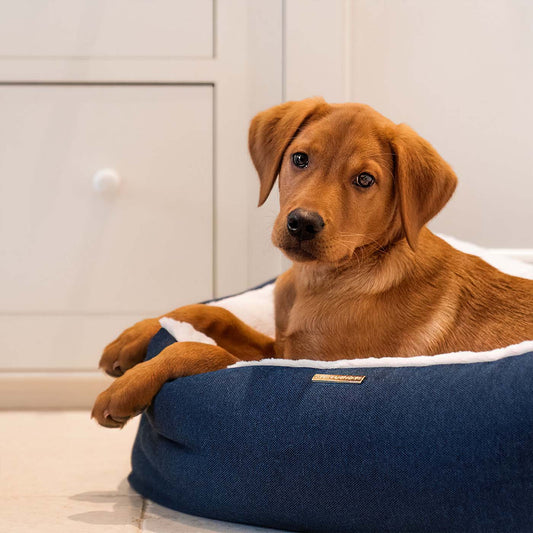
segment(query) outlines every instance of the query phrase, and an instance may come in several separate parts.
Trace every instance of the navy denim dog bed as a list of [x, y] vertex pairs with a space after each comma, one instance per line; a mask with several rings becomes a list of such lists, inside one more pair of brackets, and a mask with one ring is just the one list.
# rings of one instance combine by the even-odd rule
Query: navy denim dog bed
[[[533, 350], [489, 362], [414, 367], [325, 369], [273, 366], [244, 366], [175, 380], [166, 384], [142, 418], [132, 457], [133, 470], [128, 480], [138, 492], [154, 501], [182, 512], [219, 519], [297, 531], [330, 532], [386, 531], [533, 532]], [[362, 383], [327, 382], [311, 381], [314, 374], [365, 375]], [[176, 339], [162, 329], [151, 342], [148, 357], [152, 357]]]
[[[243, 363], [215, 372], [178, 379], [165, 384], [142, 419], [132, 453], [131, 485], [145, 497], [176, 510], [206, 517], [288, 530], [331, 533], [352, 532], [525, 532], [533, 532], [533, 341], [483, 354], [462, 353], [423, 357], [372, 359], [333, 362], [268, 360], [258, 363]], [[262, 332], [273, 336], [272, 284], [217, 302]], [[528, 265], [497, 256], [471, 245], [447, 238], [455, 247], [479, 256], [508, 273], [533, 278], [533, 269]], [[163, 348], [190, 333], [190, 326], [163, 319], [163, 327], [150, 344], [148, 358], [156, 356]], [[314, 375], [365, 376], [362, 380], [313, 381]]]

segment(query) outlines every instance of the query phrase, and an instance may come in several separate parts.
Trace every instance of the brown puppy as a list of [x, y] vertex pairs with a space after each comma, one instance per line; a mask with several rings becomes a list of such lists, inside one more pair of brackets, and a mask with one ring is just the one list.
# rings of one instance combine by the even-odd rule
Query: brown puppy
[[281, 208], [272, 232], [273, 241], [295, 264], [277, 279], [275, 290], [276, 340], [260, 334], [220, 307], [196, 305], [181, 308], [166, 315], [189, 323], [215, 340], [219, 346], [181, 342], [167, 348], [151, 361], [142, 363], [148, 342], [159, 327], [157, 319], [148, 319], [133, 326], [105, 349], [100, 364], [111, 375], [123, 375], [97, 398], [92, 414], [103, 426], [118, 427], [147, 406], [164, 382], [177, 377], [220, 369], [238, 360], [260, 359], [267, 356], [332, 360], [346, 358], [427, 355], [463, 350], [481, 351], [533, 339], [533, 281], [504, 275], [478, 258], [457, 251], [425, 228], [425, 224], [445, 205], [456, 187], [456, 175], [430, 144], [405, 125], [396, 125], [369, 107], [358, 104], [329, 105], [319, 98], [282, 104], [257, 115], [252, 122], [249, 135], [250, 152], [260, 178], [260, 205], [266, 200], [279, 174]]

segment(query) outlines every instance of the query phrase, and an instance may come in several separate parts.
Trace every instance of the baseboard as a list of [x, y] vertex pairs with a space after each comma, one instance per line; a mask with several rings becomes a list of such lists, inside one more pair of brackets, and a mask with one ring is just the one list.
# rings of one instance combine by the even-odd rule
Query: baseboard
[[109, 386], [112, 379], [101, 372], [0, 372], [0, 409], [5, 410], [29, 409], [34, 410], [59, 409], [91, 409], [97, 394]]

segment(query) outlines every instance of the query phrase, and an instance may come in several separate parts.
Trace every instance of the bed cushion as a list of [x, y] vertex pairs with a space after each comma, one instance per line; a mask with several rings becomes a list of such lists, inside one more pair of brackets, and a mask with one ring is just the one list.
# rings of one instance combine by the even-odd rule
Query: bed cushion
[[[140, 494], [172, 509], [206, 517], [295, 531], [328, 532], [402, 531], [439, 532], [533, 532], [533, 341], [485, 353], [464, 352], [430, 357], [392, 358], [334, 362], [269, 360], [235, 365], [225, 370], [173, 380], [164, 386], [142, 418], [133, 451], [130, 483]], [[265, 318], [272, 309], [272, 283], [261, 288], [217, 303], [228, 308], [265, 332], [273, 325]], [[163, 320], [165, 326], [150, 343], [148, 359], [184, 335], [183, 324]]]

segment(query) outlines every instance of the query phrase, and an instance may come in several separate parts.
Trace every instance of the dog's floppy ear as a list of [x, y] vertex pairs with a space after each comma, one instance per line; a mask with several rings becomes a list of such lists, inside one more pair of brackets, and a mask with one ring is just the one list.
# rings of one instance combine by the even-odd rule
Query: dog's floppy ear
[[433, 147], [406, 124], [400, 124], [395, 127], [390, 141], [395, 157], [395, 183], [397, 190], [402, 226], [410, 247], [415, 250], [419, 233], [422, 227], [439, 212], [452, 196], [457, 184], [457, 178], [450, 166], [446, 163]]
[[273, 186], [280, 169], [281, 162], [286, 149], [304, 122], [327, 105], [322, 98], [317, 97], [298, 101], [290, 101], [274, 107], [260, 113], [253, 118], [249, 131], [249, 149], [251, 157], [260, 179], [259, 207], [265, 202]]

